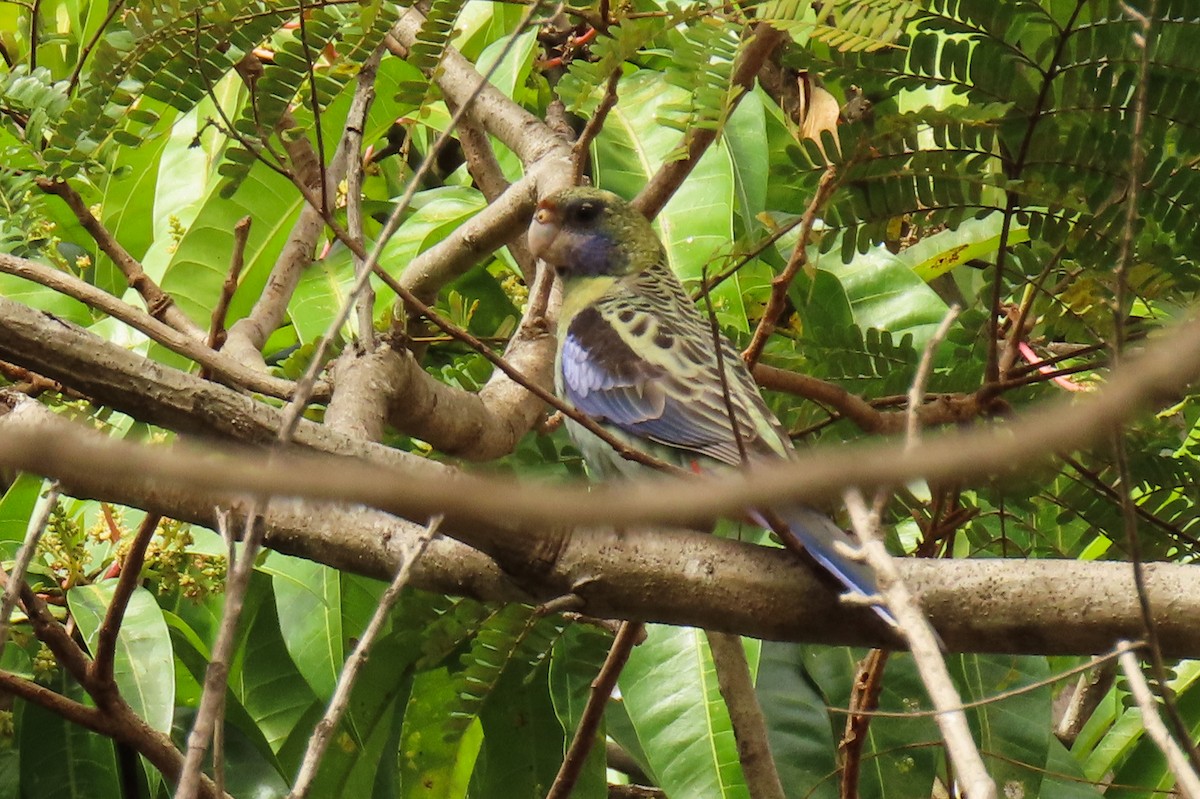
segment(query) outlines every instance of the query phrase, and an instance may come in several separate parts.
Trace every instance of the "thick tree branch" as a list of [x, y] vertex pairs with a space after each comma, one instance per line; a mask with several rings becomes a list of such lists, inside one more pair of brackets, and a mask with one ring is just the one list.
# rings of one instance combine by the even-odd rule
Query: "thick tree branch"
[[[414, 587], [503, 601], [546, 601], [574, 591], [589, 615], [694, 626], [768, 639], [874, 646], [888, 645], [893, 637], [867, 608], [844, 606], [812, 569], [787, 552], [690, 532], [642, 528], [560, 530], [530, 527], [502, 531], [465, 521], [445, 522], [442, 532], [493, 550], [510, 571], [508, 576], [476, 551], [448, 539], [434, 540], [412, 573]], [[1056, 560], [901, 560], [897, 564], [906, 583], [921, 596], [924, 609], [949, 650], [1053, 654], [1084, 654], [1108, 650], [1116, 639], [1136, 637], [1143, 626], [1127, 563]], [[242, 508], [248, 503], [242, 486], [224, 493], [188, 480], [163, 480], [159, 474], [141, 467], [124, 474], [95, 466], [91, 451], [100, 434], [75, 429], [31, 400], [10, 397], [18, 409], [0, 417], [0, 462], [11, 462], [14, 448], [32, 441], [51, 447], [64, 429], [70, 430], [72, 455], [62, 459], [78, 465], [63, 487], [75, 496], [108, 500], [215, 527], [214, 505]], [[422, 527], [377, 511], [281, 498], [273, 500], [263, 519], [269, 547], [385, 581], [394, 575], [404, 549]], [[1191, 565], [1147, 564], [1147, 585], [1165, 654], [1172, 657], [1200, 657], [1200, 630], [1191, 621], [1200, 614], [1200, 570]], [[111, 466], [127, 455], [105, 452], [101, 463]], [[968, 596], [971, 613], [962, 611]]]
[[[1164, 333], [1162, 339], [1114, 373], [1106, 387], [1083, 398], [1045, 403], [1006, 424], [929, 436], [919, 445], [902, 450], [893, 445], [853, 445], [802, 454], [792, 460], [758, 466], [736, 475], [676, 479], [655, 477], [635, 484], [623, 482], [594, 487], [537, 485], [522, 490], [512, 481], [420, 476], [422, 467], [393, 474], [374, 465], [339, 462], [332, 473], [327, 459], [281, 454], [269, 463], [260, 456], [240, 453], [235, 462], [215, 464], [211, 456], [113, 442], [90, 454], [112, 471], [150, 470], [165, 480], [175, 473], [214, 490], [240, 489], [267, 493], [356, 501], [418, 519], [445, 511], [449, 520], [471, 521], [495, 528], [497, 518], [513, 524], [554, 526], [568, 520], [574, 523], [645, 523], [696, 524], [749, 507], [766, 506], [785, 500], [820, 501], [852, 484], [868, 489], [899, 485], [914, 479], [966, 481], [1005, 474], [1058, 453], [1090, 445], [1141, 410], [1178, 397], [1200, 373], [1200, 320], [1192, 320]], [[58, 472], [71, 466], [59, 462], [65, 453], [28, 443], [0, 454], [15, 465]], [[14, 328], [5, 316], [10, 306], [42, 320], [45, 316], [0, 299], [0, 357], [5, 357]], [[149, 415], [195, 428], [197, 422], [181, 408], [158, 414], [162, 402], [145, 409]], [[157, 380], [177, 377], [160, 370], [139, 380], [138, 397], [162, 390]], [[113, 394], [111, 373], [93, 377], [90, 393], [102, 388]], [[273, 410], [256, 408], [251, 413], [274, 415]], [[51, 357], [39, 370], [55, 367]], [[62, 438], [55, 445], [68, 448], [69, 442]]]

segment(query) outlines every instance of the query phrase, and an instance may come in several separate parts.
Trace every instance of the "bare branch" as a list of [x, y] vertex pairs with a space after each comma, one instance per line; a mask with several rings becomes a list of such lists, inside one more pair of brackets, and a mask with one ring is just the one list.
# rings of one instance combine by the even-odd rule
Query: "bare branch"
[[[733, 632], [764, 639], [879, 646], [893, 641], [869, 609], [845, 607], [809, 567], [787, 552], [689, 532], [630, 526], [568, 530], [558, 527], [503, 525], [448, 518], [441, 531], [495, 555], [505, 572], [478, 551], [443, 537], [432, 543], [413, 573], [413, 585], [435, 591], [503, 601], [542, 602], [575, 591], [589, 616], [653, 621]], [[1137, 600], [1125, 563], [1058, 560], [915, 560], [897, 562], [906, 583], [919, 595], [948, 650], [1057, 654], [1088, 654], [1109, 649], [1114, 639], [1139, 637], [1143, 628]], [[0, 392], [0, 414], [10, 401], [15, 409], [0, 417], [0, 462], [31, 445], [57, 448], [65, 435], [67, 453], [54, 456], [78, 465], [63, 488], [75, 496], [104, 499], [216, 528], [214, 505], [245, 509], [246, 489], [237, 480], [222, 493], [190, 479], [208, 469], [188, 470], [196, 458], [185, 452], [176, 475], [159, 473], [162, 462], [145, 462], [129, 447], [113, 451], [100, 433], [77, 428], [26, 397]], [[274, 499], [264, 517], [268, 544], [277, 550], [387, 581], [395, 574], [404, 542], [421, 528], [385, 513], [341, 505]], [[1164, 653], [1172, 657], [1200, 657], [1200, 631], [1192, 621], [1200, 615], [1200, 577], [1192, 566], [1157, 563], [1144, 567]], [[319, 475], [330, 475], [355, 465], [345, 459], [321, 462]], [[485, 499], [467, 485], [456, 491], [469, 501]], [[111, 466], [135, 458], [129, 474], [115, 473]], [[390, 491], [404, 497], [407, 479], [390, 484]], [[227, 468], [246, 457], [232, 454], [220, 463]], [[491, 491], [517, 491], [510, 486], [485, 483]], [[297, 464], [284, 462], [278, 469], [295, 470]], [[392, 509], [403, 514], [404, 503], [393, 503]], [[971, 612], [964, 613], [964, 597], [969, 597]]]
[[[32, 281], [79, 300], [125, 323], [171, 350], [194, 361], [215, 377], [236, 387], [241, 387], [277, 398], [290, 398], [295, 390], [295, 383], [249, 368], [240, 362], [171, 327], [146, 313], [69, 274], [31, 261], [0, 252], [0, 271]], [[329, 386], [321, 385], [316, 393], [323, 398], [328, 396]]]
[[906, 586], [895, 563], [887, 552], [879, 533], [878, 510], [868, 510], [860, 492], [851, 489], [844, 496], [854, 529], [861, 543], [861, 555], [874, 571], [888, 608], [896, 620], [897, 627], [907, 642], [923, 683], [934, 705], [941, 712], [935, 718], [947, 747], [947, 752], [956, 772], [957, 780], [965, 789], [967, 799], [995, 799], [997, 787], [988, 774], [973, 738], [959, 697], [945, 664], [937, 635], [926, 619], [915, 597]]
[[[679, 479], [656, 477], [635, 484], [601, 485], [591, 489], [538, 485], [519, 491], [513, 482], [464, 477], [454, 481], [413, 475], [437, 467], [427, 462], [402, 474], [341, 460], [332, 471], [327, 461], [294, 455], [280, 456], [280, 468], [269, 468], [260, 456], [240, 454], [233, 463], [214, 465], [209, 457], [184, 465], [171, 450], [114, 442], [90, 454], [108, 471], [133, 471], [131, 457], [162, 481], [174, 475], [212, 489], [253, 491], [359, 501], [421, 519], [445, 510], [449, 519], [469, 519], [491, 527], [500, 518], [516, 523], [555, 526], [567, 519], [577, 523], [701, 523], [725, 513], [792, 500], [814, 502], [829, 498], [849, 483], [871, 488], [899, 485], [914, 479], [966, 481], [1010, 472], [1017, 463], [1024, 468], [1057, 452], [1075, 450], [1108, 435], [1111, 427], [1156, 402], [1172, 401], [1200, 372], [1200, 319], [1176, 326], [1113, 374], [1106, 388], [1083, 397], [1040, 404], [1003, 425], [929, 435], [918, 445], [903, 451], [892, 444], [850, 445], [799, 454], [797, 459], [758, 466], [737, 474]], [[77, 474], [83, 452], [72, 467], [64, 452], [26, 442], [0, 451], [0, 460], [38, 470]], [[11, 321], [24, 313], [44, 322], [45, 316], [0, 298], [0, 357], [9, 357]], [[193, 408], [187, 412], [147, 414], [197, 429]], [[83, 387], [95, 395], [97, 387], [113, 393], [106, 374]], [[58, 378], [60, 371], [49, 356], [36, 367]], [[176, 377], [160, 369], [155, 375], [136, 378], [142, 386], [159, 385], [152, 377]], [[263, 420], [275, 412], [252, 407], [246, 412]], [[37, 336], [25, 336], [31, 347], [46, 346]], [[407, 463], [422, 459], [394, 455]], [[316, 444], [324, 437], [307, 434]]]

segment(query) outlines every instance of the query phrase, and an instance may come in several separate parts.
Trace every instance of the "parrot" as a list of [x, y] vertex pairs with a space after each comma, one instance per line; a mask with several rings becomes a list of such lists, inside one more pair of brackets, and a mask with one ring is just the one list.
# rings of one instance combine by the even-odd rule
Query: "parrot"
[[[572, 187], [555, 192], [539, 201], [527, 236], [531, 252], [555, 271], [563, 286], [554, 374], [556, 394], [569, 406], [589, 417], [625, 445], [692, 472], [710, 473], [795, 455], [790, 437], [762, 398], [746, 365], [727, 337], [715, 334], [669, 266], [663, 246], [647, 218], [613, 192], [590, 187]], [[849, 592], [869, 597], [877, 594], [875, 577], [870, 567], [838, 550], [836, 540], [853, 545], [855, 540], [824, 514], [800, 503], [769, 510], [788, 529], [776, 533], [790, 537]], [[636, 478], [649, 468], [622, 457], [601, 438], [568, 418], [567, 429], [593, 476]], [[751, 518], [766, 527], [762, 512], [746, 509]], [[873, 605], [882, 619], [894, 623], [885, 607]]]

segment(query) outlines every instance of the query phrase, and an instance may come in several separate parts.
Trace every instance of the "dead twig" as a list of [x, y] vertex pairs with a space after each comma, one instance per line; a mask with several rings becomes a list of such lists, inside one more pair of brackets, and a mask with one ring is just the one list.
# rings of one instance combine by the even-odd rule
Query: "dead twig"
[[209, 349], [218, 350], [226, 339], [225, 323], [229, 307], [238, 286], [240, 275], [244, 266], [244, 259], [252, 218], [248, 214], [236, 223], [233, 230], [234, 241], [228, 273], [222, 285], [221, 292], [213, 309], [207, 342]]
[[824, 171], [811, 201], [803, 213], [799, 237], [784, 271], [772, 280], [772, 286], [767, 305], [742, 356], [748, 367], [752, 368], [757, 364], [768, 339], [779, 319], [785, 306], [787, 292], [796, 275], [807, 263], [807, 250], [815, 220], [838, 185], [839, 173], [837, 168], [830, 166]]

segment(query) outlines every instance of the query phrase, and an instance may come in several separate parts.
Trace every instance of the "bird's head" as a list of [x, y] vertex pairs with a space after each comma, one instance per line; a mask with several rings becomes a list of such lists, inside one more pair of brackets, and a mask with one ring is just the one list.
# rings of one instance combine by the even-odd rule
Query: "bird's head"
[[660, 260], [663, 246], [645, 217], [616, 194], [591, 187], [577, 187], [560, 191], [542, 199], [539, 203], [528, 233], [529, 248], [535, 256], [544, 260], [564, 279], [587, 277], [618, 277], [635, 273]]

